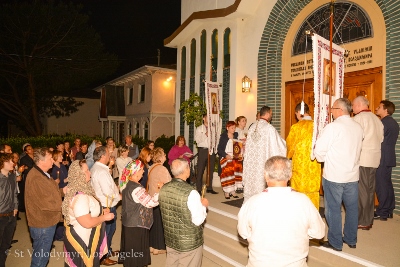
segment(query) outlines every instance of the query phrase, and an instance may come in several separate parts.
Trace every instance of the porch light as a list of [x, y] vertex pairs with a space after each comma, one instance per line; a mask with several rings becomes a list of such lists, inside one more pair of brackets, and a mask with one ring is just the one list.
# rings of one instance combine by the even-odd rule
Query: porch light
[[245, 76], [242, 79], [242, 91], [243, 93], [248, 92], [250, 92], [251, 84], [252, 81], [251, 81], [249, 77]]

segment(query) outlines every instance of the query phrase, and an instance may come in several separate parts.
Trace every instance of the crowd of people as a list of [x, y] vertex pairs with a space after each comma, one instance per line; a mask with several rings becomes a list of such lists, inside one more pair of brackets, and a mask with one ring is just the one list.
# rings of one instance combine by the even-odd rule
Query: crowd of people
[[[34, 148], [29, 144], [23, 144], [24, 155], [19, 159], [18, 154], [12, 153], [12, 147], [6, 144], [1, 145], [0, 162], [1, 171], [0, 180], [2, 184], [0, 219], [1, 248], [0, 267], [5, 265], [7, 251], [11, 245], [13, 235], [16, 225], [18, 211], [25, 211], [33, 248], [31, 266], [46, 266], [49, 260], [49, 253], [55, 241], [63, 241], [66, 266], [86, 266], [113, 265], [119, 262], [126, 266], [146, 266], [151, 264], [150, 254], [156, 255], [166, 253], [168, 248], [164, 232], [164, 225], [158, 200], [159, 193], [163, 186], [171, 181], [170, 171], [163, 165], [167, 158], [163, 148], [154, 147], [154, 141], [149, 141], [145, 147], [139, 151], [138, 146], [132, 143], [132, 136], [128, 135], [125, 139], [125, 144], [117, 148], [113, 139], [108, 137], [104, 146], [99, 140], [94, 140], [90, 146], [77, 138], [72, 149], [67, 142], [57, 142], [54, 148]], [[121, 241], [119, 250], [112, 248], [112, 240], [116, 230], [118, 214], [116, 207], [122, 202], [122, 218]], [[177, 137], [176, 148], [186, 147], [184, 152], [176, 154], [176, 158], [169, 162], [171, 166], [179, 166], [173, 162], [186, 157], [185, 162], [188, 169], [188, 160], [193, 155], [186, 145], [184, 137]], [[201, 200], [198, 191], [194, 190], [196, 197], [190, 201], [190, 205], [208, 205], [206, 198]], [[194, 228], [199, 228], [207, 215], [203, 207], [201, 223], [197, 217]], [[195, 260], [201, 262], [201, 251], [197, 253]], [[179, 167], [180, 176], [187, 169]], [[172, 246], [175, 252], [179, 253], [179, 247]], [[179, 262], [179, 257], [174, 256], [174, 261]]]
[[[23, 145], [24, 156], [13, 153], [10, 145], [0, 145], [0, 267], [5, 265], [6, 251], [16, 240], [12, 240], [18, 217], [18, 211], [25, 212], [34, 251], [30, 266], [46, 266], [53, 241], [64, 241], [65, 261], [66, 266], [84, 266], [113, 265], [119, 262], [126, 266], [146, 266], [151, 264], [151, 255], [167, 254], [167, 266], [201, 266], [203, 243], [203, 223], [207, 215], [208, 202], [203, 193], [219, 194], [213, 188], [213, 174], [216, 153], [209, 153], [208, 123], [205, 115], [202, 125], [196, 128], [194, 137], [198, 147], [197, 175], [194, 188], [187, 179], [192, 175], [190, 167], [193, 152], [186, 144], [185, 136], [177, 136], [175, 144], [168, 153], [168, 169], [164, 164], [167, 160], [166, 152], [151, 141], [141, 150], [132, 141], [132, 136], [126, 136], [124, 145], [117, 148], [113, 139], [109, 137], [104, 145], [96, 139], [89, 145], [77, 138], [71, 148], [69, 142], [58, 142], [54, 149], [33, 147], [28, 143]], [[395, 205], [391, 172], [396, 163], [395, 146], [400, 128], [392, 116], [395, 109], [393, 102], [382, 100], [374, 115], [369, 108], [369, 102], [364, 96], [358, 96], [351, 102], [345, 98], [339, 98], [329, 107], [334, 121], [326, 126], [316, 141], [314, 149], [315, 159], [311, 159], [313, 124], [308, 105], [303, 103], [294, 108], [298, 122], [292, 126], [285, 141], [271, 124], [272, 110], [266, 106], [261, 108], [256, 121], [245, 131], [247, 119], [241, 115], [234, 121], [228, 121], [219, 141], [218, 149], [221, 184], [225, 199], [238, 198], [242, 192], [245, 200], [238, 216], [238, 233], [249, 242], [249, 266], [306, 266], [309, 238], [320, 239], [323, 246], [341, 252], [344, 243], [356, 249], [357, 230], [371, 230], [374, 220], [385, 221], [393, 216]], [[117, 224], [117, 206], [122, 203], [122, 222], [120, 250], [111, 247]], [[324, 241], [325, 225], [319, 213], [321, 180], [323, 186], [325, 214], [328, 229], [327, 240]], [[342, 202], [345, 208], [345, 223], [342, 231]], [[202, 179], [206, 166], [209, 166], [206, 183]], [[379, 204], [375, 211], [374, 196], [376, 192]], [[324, 166], [321, 179], [321, 162]]]

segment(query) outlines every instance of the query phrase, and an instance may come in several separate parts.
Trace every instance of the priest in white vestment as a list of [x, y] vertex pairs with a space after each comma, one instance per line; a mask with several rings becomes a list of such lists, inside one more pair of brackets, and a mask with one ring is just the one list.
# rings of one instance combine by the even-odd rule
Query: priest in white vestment
[[250, 127], [246, 141], [244, 156], [243, 169], [244, 203], [252, 196], [261, 192], [265, 189], [266, 185], [264, 177], [264, 165], [269, 158], [273, 156], [286, 156], [286, 142], [269, 122], [272, 117], [272, 112], [271, 108], [267, 106], [263, 106], [260, 111], [260, 119]]

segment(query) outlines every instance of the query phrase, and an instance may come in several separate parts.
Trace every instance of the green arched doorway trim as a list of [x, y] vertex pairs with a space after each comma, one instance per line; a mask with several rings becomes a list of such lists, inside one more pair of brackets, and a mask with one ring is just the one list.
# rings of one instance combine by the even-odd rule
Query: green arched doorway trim
[[[302, 1], [294, 0], [277, 0], [277, 1], [270, 14], [262, 35], [259, 48], [258, 57], [257, 80], [258, 80], [257, 97], [257, 109], [260, 109], [264, 104], [272, 107], [274, 112], [272, 124], [280, 133], [281, 129], [282, 103], [281, 85], [282, 81], [281, 71], [282, 61], [282, 49], [289, 28], [296, 17], [306, 5], [313, 0], [306, 0]], [[381, 9], [385, 21], [387, 34], [386, 53], [386, 98], [392, 101], [396, 106], [400, 108], [400, 80], [395, 78], [398, 74], [400, 70], [400, 46], [398, 43], [398, 37], [400, 33], [400, 23], [396, 22], [400, 19], [400, 14], [398, 11], [400, 7], [400, 1], [396, 0], [374, 0]], [[398, 122], [400, 118], [399, 113], [393, 115]]]

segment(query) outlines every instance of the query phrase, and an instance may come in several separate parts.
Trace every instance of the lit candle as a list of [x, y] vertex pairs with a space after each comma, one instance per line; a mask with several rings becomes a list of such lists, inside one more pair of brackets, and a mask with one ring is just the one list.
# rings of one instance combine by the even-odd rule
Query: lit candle
[[201, 194], [201, 198], [203, 199], [206, 191], [206, 184], [204, 184], [202, 188]]
[[57, 171], [57, 179], [59, 179], [59, 171]]
[[110, 205], [110, 208], [112, 204], [115, 196], [113, 193]]

